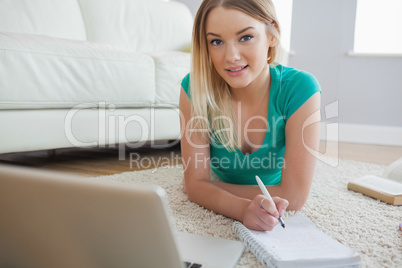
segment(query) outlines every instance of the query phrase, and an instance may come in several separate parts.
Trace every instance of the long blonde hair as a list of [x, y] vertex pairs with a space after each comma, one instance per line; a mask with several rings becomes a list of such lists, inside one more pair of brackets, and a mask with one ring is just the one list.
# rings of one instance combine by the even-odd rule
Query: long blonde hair
[[269, 0], [204, 0], [201, 5], [196, 15], [193, 28], [192, 45], [192, 62], [190, 78], [190, 90], [192, 104], [193, 128], [208, 130], [203, 132], [204, 138], [217, 141], [230, 151], [234, 151], [238, 145], [234, 134], [236, 130], [236, 124], [233, 116], [231, 104], [229, 87], [225, 80], [218, 74], [208, 54], [208, 47], [206, 37], [206, 20], [211, 10], [219, 6], [225, 8], [238, 10], [260, 21], [266, 25], [268, 33], [272, 35], [276, 40], [276, 46], [270, 48], [268, 52], [268, 64], [275, 63], [279, 51], [280, 29], [273, 3]]

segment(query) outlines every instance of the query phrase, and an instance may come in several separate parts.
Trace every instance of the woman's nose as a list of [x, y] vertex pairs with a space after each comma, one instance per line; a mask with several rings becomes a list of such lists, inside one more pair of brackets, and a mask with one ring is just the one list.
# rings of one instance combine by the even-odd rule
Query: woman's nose
[[240, 52], [236, 45], [228, 45], [226, 51], [226, 58], [227, 62], [232, 63], [236, 62], [236, 61], [240, 60], [241, 56], [240, 57]]

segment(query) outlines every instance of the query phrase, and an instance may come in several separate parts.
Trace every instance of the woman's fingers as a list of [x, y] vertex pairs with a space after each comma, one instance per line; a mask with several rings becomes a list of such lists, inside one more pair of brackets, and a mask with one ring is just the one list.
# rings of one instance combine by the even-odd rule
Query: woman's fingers
[[246, 211], [243, 223], [247, 227], [251, 229], [262, 231], [271, 231], [275, 226], [278, 222], [277, 218], [267, 211], [274, 212], [279, 215], [276, 209], [275, 203], [271, 200], [262, 195], [257, 195], [252, 201]]
[[272, 200], [268, 198], [263, 195], [258, 195], [257, 197], [261, 198], [260, 205], [261, 208], [271, 215], [277, 218], [279, 217], [279, 214], [276, 205], [273, 200]]
[[254, 230], [263, 231], [272, 231], [275, 226], [279, 223], [278, 218], [279, 216], [283, 216], [284, 212], [289, 204], [287, 200], [277, 197], [273, 197], [272, 200], [268, 198], [263, 195], [257, 195], [251, 202], [247, 208], [244, 215], [243, 220], [243, 224], [247, 227]]
[[265, 231], [272, 231], [272, 230], [278, 223], [278, 219], [277, 219], [273, 216], [265, 211], [264, 209], [260, 209], [260, 210], [257, 214], [258, 221], [258, 225]]
[[288, 200], [277, 197], [273, 197], [273, 200], [275, 204], [276, 208], [279, 213], [279, 216], [283, 216], [289, 204]]

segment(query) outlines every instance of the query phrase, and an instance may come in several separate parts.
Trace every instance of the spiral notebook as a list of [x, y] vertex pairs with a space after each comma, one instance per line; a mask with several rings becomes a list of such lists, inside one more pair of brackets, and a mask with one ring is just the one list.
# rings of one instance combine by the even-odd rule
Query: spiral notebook
[[233, 227], [234, 232], [260, 261], [266, 267], [358, 267], [360, 263], [360, 256], [355, 250], [345, 246], [330, 237], [317, 228], [308, 218], [304, 213], [299, 213], [286, 219], [286, 228], [284, 229], [278, 224], [272, 232], [263, 232], [251, 230], [247, 228], [240, 222], [234, 222]]

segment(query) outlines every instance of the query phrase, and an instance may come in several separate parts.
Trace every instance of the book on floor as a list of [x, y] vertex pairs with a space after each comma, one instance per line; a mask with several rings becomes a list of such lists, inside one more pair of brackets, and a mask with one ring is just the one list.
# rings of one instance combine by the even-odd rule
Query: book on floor
[[237, 221], [233, 223], [233, 231], [265, 267], [358, 267], [360, 263], [360, 256], [355, 250], [345, 246], [327, 235], [314, 225], [305, 214], [299, 212], [295, 215], [285, 219], [286, 227], [284, 230], [279, 224], [271, 231], [265, 232], [250, 230], [241, 223]]
[[367, 175], [350, 181], [347, 186], [349, 190], [351, 190], [362, 193], [369, 196], [383, 201], [389, 204], [394, 205], [402, 205], [402, 157], [387, 167], [381, 176]]

